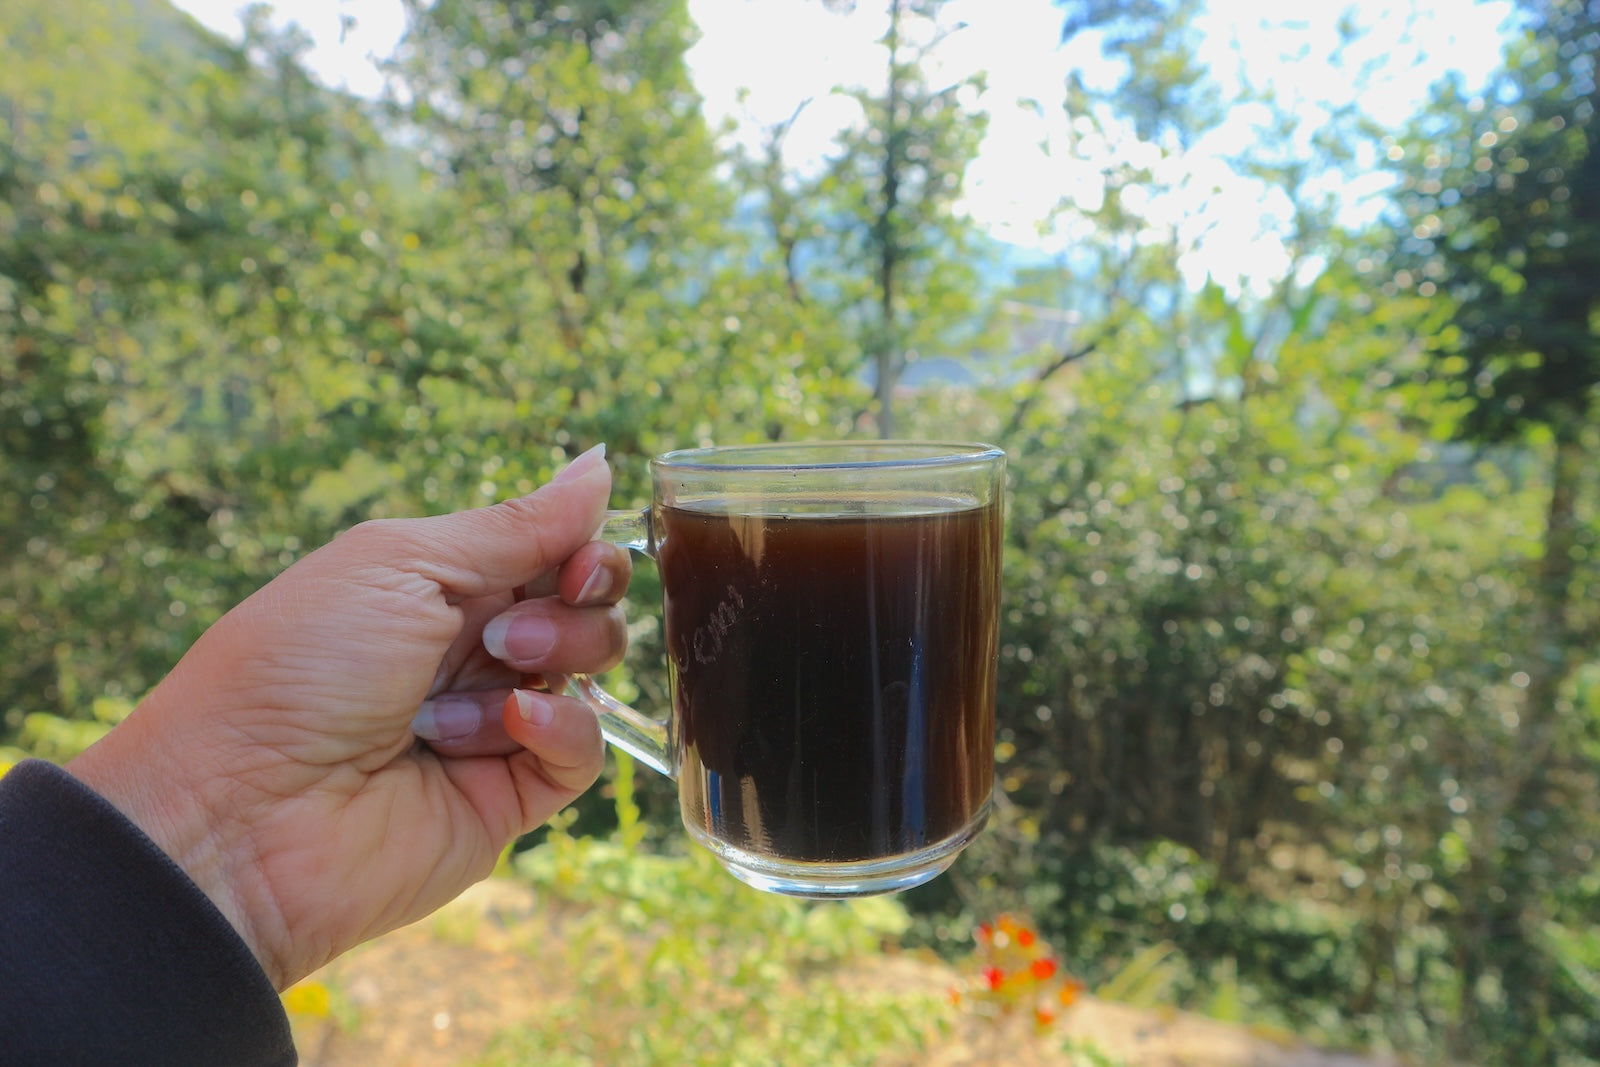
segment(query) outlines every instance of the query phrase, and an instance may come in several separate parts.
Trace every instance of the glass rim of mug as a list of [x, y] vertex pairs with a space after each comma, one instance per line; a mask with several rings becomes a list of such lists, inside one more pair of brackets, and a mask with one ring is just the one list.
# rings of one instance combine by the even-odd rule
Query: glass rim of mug
[[913, 467], [921, 469], [968, 465], [1005, 458], [1004, 450], [984, 443], [902, 439], [865, 439], [857, 440], [800, 441], [709, 446], [669, 451], [652, 459], [651, 466], [658, 469], [717, 472], [791, 470], [846, 470], [891, 467], [898, 468]]

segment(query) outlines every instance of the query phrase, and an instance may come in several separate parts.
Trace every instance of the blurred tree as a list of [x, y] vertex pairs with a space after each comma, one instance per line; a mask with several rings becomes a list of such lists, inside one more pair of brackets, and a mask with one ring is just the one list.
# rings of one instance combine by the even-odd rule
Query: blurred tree
[[[618, 506], [643, 503], [649, 493], [647, 458], [668, 448], [842, 430], [849, 422], [841, 354], [819, 312], [792, 298], [760, 235], [742, 219], [736, 190], [718, 175], [724, 158], [708, 128], [684, 58], [695, 36], [683, 0], [557, 3], [540, 0], [443, 0], [408, 5], [409, 28], [390, 71], [398, 91], [392, 104], [398, 141], [414, 147], [426, 170], [416, 231], [419, 248], [393, 312], [401, 334], [385, 353], [407, 385], [411, 438], [395, 442], [395, 463], [414, 475], [422, 511], [466, 506], [531, 489], [577, 452], [599, 440], [609, 444]], [[640, 612], [621, 689], [646, 707], [667, 708], [665, 664], [651, 612]], [[640, 567], [633, 587], [639, 603], [654, 603], [652, 567]], [[666, 807], [664, 784], [644, 795], [652, 810]]]
[[135, 505], [141, 493], [117, 455], [114, 411], [123, 394], [118, 382], [139, 351], [138, 332], [149, 309], [132, 291], [161, 264], [157, 250], [168, 230], [159, 210], [147, 210], [144, 196], [163, 159], [181, 140], [173, 98], [164, 90], [196, 63], [168, 32], [182, 20], [144, 21], [135, 7], [119, 0], [84, 0], [75, 20], [54, 5], [23, 0], [0, 9], [0, 38], [6, 42], [7, 62], [0, 66], [0, 542], [8, 546], [0, 563], [0, 619], [8, 651], [0, 668], [0, 737], [15, 735], [25, 711], [58, 711], [88, 717], [90, 699], [101, 693], [138, 693], [172, 657], [182, 636], [138, 625], [162, 599], [160, 562], [141, 556], [185, 522], [180, 513], [154, 519]]
[[[1189, 0], [1055, 0], [1065, 12], [1061, 37], [1064, 44], [1084, 34], [1097, 37], [1103, 57], [1118, 62], [1123, 68], [1114, 93], [1104, 98], [1118, 100], [1118, 112], [1132, 122], [1134, 134], [1142, 141], [1180, 145], [1191, 144], [1219, 118], [1219, 97], [1215, 84], [1195, 58], [1192, 46], [1197, 43], [1195, 21], [1201, 5]], [[1086, 89], [1080, 73], [1070, 75], [1072, 89], [1081, 97]]]
[[[1594, 607], [1595, 490], [1595, 402], [1600, 393], [1600, 144], [1595, 58], [1600, 52], [1600, 6], [1588, 0], [1532, 0], [1522, 5], [1525, 32], [1508, 54], [1506, 69], [1486, 97], [1467, 100], [1449, 85], [1412, 143], [1393, 152], [1407, 161], [1401, 285], [1453, 298], [1441, 317], [1430, 373], [1449, 384], [1460, 409], [1459, 437], [1484, 445], [1518, 443], [1548, 457], [1541, 547], [1533, 559], [1521, 632], [1525, 643], [1513, 667], [1521, 690], [1519, 744], [1506, 746], [1479, 794], [1488, 831], [1474, 840], [1462, 891], [1463, 985], [1458, 1051], [1479, 1047], [1485, 1033], [1510, 1028], [1529, 1035], [1525, 1063], [1557, 1063], [1551, 1019], [1561, 1011], [1559, 970], [1551, 967], [1544, 924], [1551, 918], [1551, 888], [1565, 873], [1590, 867], [1569, 845], [1594, 833], [1595, 764], [1584, 756], [1583, 737], [1595, 728], [1573, 705], [1571, 682], [1600, 637], [1600, 614]], [[1591, 1015], [1595, 1002], [1579, 997]]]
[[404, 91], [395, 109], [429, 169], [420, 237], [433, 252], [403, 313], [423, 398], [417, 418], [428, 430], [415, 463], [457, 471], [461, 484], [430, 492], [429, 507], [480, 500], [501, 485], [530, 486], [568, 455], [604, 439], [620, 467], [619, 493], [636, 496], [643, 491], [641, 460], [664, 447], [731, 435], [776, 434], [806, 406], [797, 391], [763, 392], [765, 368], [810, 360], [791, 328], [768, 329], [763, 299], [736, 278], [743, 263], [727, 225], [734, 214], [732, 193], [714, 177], [720, 159], [684, 64], [693, 31], [682, 2], [545, 3], [534, 0], [448, 0], [409, 6], [410, 28], [391, 71]]
[[[4, 515], [29, 554], [12, 556], [1, 603], [21, 636], [0, 688], [9, 731], [25, 709], [87, 717], [89, 698], [102, 691], [137, 698], [219, 612], [384, 495], [384, 478], [348, 482], [336, 476], [354, 454], [376, 448], [385, 431], [371, 416], [381, 388], [368, 377], [369, 297], [388, 288], [375, 267], [383, 194], [372, 192], [368, 162], [382, 146], [358, 106], [313, 84], [299, 65], [303, 39], [269, 32], [261, 12], [251, 15], [242, 45], [225, 45], [165, 6], [86, 0], [81, 21], [55, 5], [8, 7], [40, 61], [8, 67], [0, 284], [10, 312], [0, 324], [4, 419], [5, 485], [17, 502]], [[97, 78], [109, 88], [87, 100], [75, 88]]]
[[[1219, 240], [1260, 242], [1274, 268], [1251, 277], [1196, 278], [1206, 202], [1182, 184], [1188, 149], [1221, 118], [1213, 87], [1194, 64], [1193, 5], [1171, 5], [1156, 14], [1085, 8], [1077, 28], [1099, 27], [1128, 65], [1109, 85], [1067, 84], [1078, 154], [1099, 170], [1101, 195], [1062, 206], [1077, 239], [1057, 269], [1031, 271], [1017, 297], [1062, 326], [1033, 352], [1035, 373], [1017, 387], [1002, 441], [1014, 457], [1001, 756], [1007, 804], [998, 835], [1021, 864], [1051, 871], [1022, 903], [1050, 908], [1063, 933], [1131, 924], [1144, 938], [1171, 937], [1203, 961], [1225, 956], [1243, 980], [1303, 998], [1283, 1008], [1304, 1025], [1317, 1018], [1317, 997], [1348, 990], [1349, 1024], [1399, 1046], [1426, 1050], [1440, 1039], [1457, 993], [1452, 921], [1458, 847], [1494, 824], [1466, 818], [1474, 751], [1515, 748], [1501, 712], [1508, 692], [1505, 637], [1522, 589], [1515, 577], [1529, 501], [1487, 473], [1438, 503], [1430, 432], [1451, 417], [1432, 387], [1414, 382], [1430, 301], [1380, 284], [1385, 249], [1340, 227], [1327, 179], [1377, 154], [1355, 107], [1321, 108], [1313, 130], [1266, 86], [1249, 93], [1266, 148], [1227, 161], [1282, 209], [1265, 235], [1224, 231]], [[1016, 882], [978, 866], [972, 900]], [[1184, 863], [1146, 861], [1173, 840], [1192, 850]]]
[[[1100, 196], [1062, 203], [1059, 224], [1082, 236], [1058, 266], [1027, 272], [1016, 304], [1053, 317], [1063, 327], [1030, 354], [1034, 372], [1016, 386], [1002, 440], [1022, 462], [1010, 528], [1019, 556], [1018, 648], [1075, 648], [1115, 669], [1076, 663], [1073, 652], [1029, 659], [1016, 668], [1031, 679], [1008, 724], [1036, 767], [1030, 804], [1042, 804], [1080, 845], [1103, 837], [1180, 840], [1222, 867], [1224, 882], [1241, 880], [1262, 824], [1290, 815], [1294, 781], [1282, 757], [1287, 751], [1313, 756], [1321, 738], [1297, 719], [1258, 714], [1311, 632], [1280, 617], [1318, 599], [1298, 583], [1311, 559], [1289, 568], [1275, 553], [1282, 539], [1256, 536], [1253, 507], [1233, 494], [1246, 481], [1271, 496], [1253, 467], [1301, 472], [1344, 445], [1334, 432], [1314, 459], [1287, 428], [1332, 384], [1296, 362], [1294, 384], [1286, 380], [1294, 348], [1356, 290], [1301, 269], [1327, 246], [1332, 223], [1302, 190], [1299, 170], [1242, 161], [1294, 206], [1299, 223], [1284, 236], [1287, 265], [1260, 299], [1238, 279], [1195, 281], [1187, 263], [1200, 251], [1195, 228], [1183, 228], [1159, 202], [1188, 196], [1184, 147], [1220, 121], [1215, 89], [1195, 62], [1195, 4], [1124, 10], [1079, 5], [1069, 13], [1068, 33], [1101, 31], [1108, 52], [1126, 61], [1114, 83], [1094, 88], [1074, 74], [1064, 89], [1077, 157], [1097, 174]], [[1279, 512], [1321, 529], [1326, 498], [1292, 493]], [[1060, 540], [1081, 525], [1093, 530], [1092, 546], [1067, 550]], [[1087, 625], [1077, 614], [1091, 601], [1120, 621]], [[1368, 368], [1341, 360], [1326, 369], [1361, 380]], [[1068, 566], [1063, 551], [1100, 560]], [[1074, 629], [1053, 639], [1034, 626]], [[1124, 436], [1136, 424], [1146, 440], [1136, 443]], [[1353, 416], [1341, 403], [1336, 428]], [[1121, 533], [1093, 516], [1112, 516]]]
[[947, 0], [890, 0], [882, 46], [885, 62], [883, 88], [834, 89], [860, 106], [860, 120], [839, 133], [837, 152], [814, 173], [797, 172], [785, 166], [784, 142], [805, 109], [770, 129], [762, 152], [745, 156], [741, 177], [759, 193], [769, 238], [776, 243], [775, 262], [793, 299], [812, 308], [822, 343], [835, 350], [841, 377], [871, 382], [870, 424], [882, 438], [900, 433], [896, 394], [909, 364], [929, 355], [962, 358], [971, 354], [984, 289], [979, 278], [977, 228], [957, 210], [965, 174], [984, 131], [984, 119], [969, 106], [983, 78], [943, 79], [937, 72], [940, 43], [962, 28], [942, 16]]
[[890, 0], [888, 29], [881, 43], [886, 51], [886, 79], [882, 96], [864, 90], [855, 95], [864, 112], [863, 126], [842, 136], [842, 153], [829, 169], [827, 182], [838, 199], [827, 198], [863, 225], [842, 244], [840, 260], [862, 271], [872, 309], [860, 328], [873, 376], [877, 430], [881, 437], [895, 437], [895, 391], [908, 360], [916, 357], [919, 346], [937, 344], [954, 324], [971, 318], [976, 281], [966, 250], [974, 228], [955, 214], [965, 170], [975, 156], [983, 127], [960, 99], [968, 82], [936, 87], [924, 65], [947, 31], [938, 24], [944, 0]]

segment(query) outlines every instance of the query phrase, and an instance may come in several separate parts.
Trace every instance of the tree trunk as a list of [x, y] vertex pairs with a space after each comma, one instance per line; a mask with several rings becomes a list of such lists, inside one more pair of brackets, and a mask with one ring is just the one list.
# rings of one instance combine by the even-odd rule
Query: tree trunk
[[899, 28], [902, 6], [901, 0], [894, 0], [890, 14], [887, 101], [887, 128], [884, 145], [881, 213], [874, 226], [877, 240], [880, 334], [877, 339], [875, 392], [878, 405], [877, 420], [880, 438], [892, 438], [895, 432], [893, 404], [895, 389], [899, 375], [900, 357], [895, 315], [896, 292], [900, 253], [896, 216], [900, 195], [900, 177], [899, 158], [906, 132], [900, 126], [901, 75], [899, 68]]
[[[1541, 850], [1537, 837], [1561, 802], [1551, 786], [1563, 751], [1561, 741], [1564, 712], [1561, 691], [1575, 661], [1570, 612], [1577, 528], [1576, 501], [1586, 462], [1577, 419], [1554, 423], [1555, 437], [1542, 554], [1534, 570], [1527, 650], [1522, 666], [1526, 679], [1518, 727], [1525, 739], [1501, 774], [1505, 785], [1474, 821], [1487, 829], [1474, 851], [1470, 875], [1471, 899], [1464, 901], [1461, 1008], [1451, 1046], [1456, 1054], [1468, 1054], [1483, 1036], [1476, 987], [1478, 976], [1497, 971], [1512, 1011], [1525, 1019], [1547, 1016], [1549, 992], [1543, 971], [1530, 957], [1542, 933], [1546, 875], [1538, 870]], [[1529, 1048], [1528, 1064], [1543, 1062], [1544, 1050]]]

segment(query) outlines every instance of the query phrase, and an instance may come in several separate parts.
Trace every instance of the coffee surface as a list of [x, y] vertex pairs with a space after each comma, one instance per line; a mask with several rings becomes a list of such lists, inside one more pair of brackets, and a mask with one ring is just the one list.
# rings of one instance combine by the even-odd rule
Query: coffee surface
[[845, 501], [820, 500], [773, 515], [739, 513], [745, 502], [712, 502], [662, 510], [660, 561], [677, 724], [682, 805], [685, 822], [739, 848], [805, 861], [859, 861], [900, 854], [942, 841], [964, 829], [986, 804], [992, 788], [999, 589], [1000, 518], [997, 503], [978, 507], [951, 501], [903, 499], [885, 515], [865, 515]]

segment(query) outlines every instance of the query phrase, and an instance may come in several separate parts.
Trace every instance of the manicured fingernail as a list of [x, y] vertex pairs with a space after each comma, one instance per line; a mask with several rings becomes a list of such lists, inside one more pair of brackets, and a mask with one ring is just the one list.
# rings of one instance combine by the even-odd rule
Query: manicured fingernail
[[411, 724], [412, 733], [423, 740], [443, 741], [461, 738], [469, 735], [478, 729], [482, 720], [481, 710], [476, 703], [465, 699], [444, 696], [424, 701], [420, 706]]
[[606, 566], [597, 566], [584, 584], [575, 601], [575, 606], [587, 606], [601, 602], [611, 587], [611, 578]]
[[542, 727], [550, 723], [553, 717], [553, 709], [546, 697], [520, 689], [512, 689], [511, 699], [515, 702], [518, 716], [531, 726]]
[[558, 635], [554, 623], [540, 616], [519, 614], [504, 614], [494, 618], [484, 627], [482, 641], [485, 649], [497, 659], [522, 662], [540, 659], [554, 648]]
[[594, 446], [571, 461], [572, 462], [552, 479], [552, 484], [573, 480], [581, 477], [590, 470], [605, 463], [606, 445], [602, 443]]

